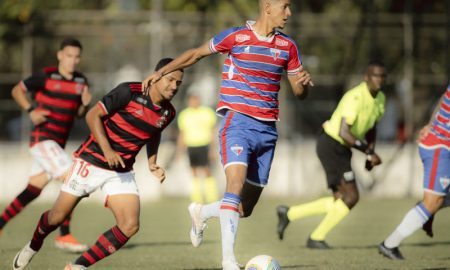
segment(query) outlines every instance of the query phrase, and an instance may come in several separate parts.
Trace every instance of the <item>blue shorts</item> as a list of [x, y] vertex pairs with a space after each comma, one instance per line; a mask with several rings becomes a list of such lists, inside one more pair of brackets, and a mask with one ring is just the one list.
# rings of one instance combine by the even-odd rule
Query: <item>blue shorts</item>
[[247, 182], [254, 185], [261, 186], [267, 185], [270, 170], [274, 154], [276, 143], [278, 137], [275, 122], [264, 121], [260, 121], [254, 118], [232, 111], [227, 111], [221, 122], [219, 133], [220, 153], [222, 164], [224, 169], [228, 166], [234, 164], [241, 164], [247, 166]]
[[444, 196], [448, 193], [450, 185], [450, 151], [446, 148], [442, 147], [432, 148], [426, 148], [422, 146], [419, 146], [419, 153], [423, 163], [424, 167], [424, 175], [423, 188], [436, 194]]

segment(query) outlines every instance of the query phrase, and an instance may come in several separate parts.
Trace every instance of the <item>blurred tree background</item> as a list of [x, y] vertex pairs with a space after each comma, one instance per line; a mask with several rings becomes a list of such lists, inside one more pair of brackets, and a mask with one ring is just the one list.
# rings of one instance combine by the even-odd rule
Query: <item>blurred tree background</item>
[[[450, 72], [450, 0], [291, 0], [293, 14], [285, 31], [298, 42], [303, 58], [304, 65], [311, 71], [316, 85], [307, 101], [299, 103], [293, 99], [287, 86], [281, 96], [282, 111], [280, 127], [281, 137], [290, 138], [315, 135], [323, 121], [327, 119], [344, 91], [358, 82], [365, 67], [370, 60], [380, 60], [386, 63], [389, 73], [389, 85], [386, 91], [392, 107], [392, 117], [387, 117], [386, 130], [392, 129], [384, 137], [388, 140], [411, 138], [414, 130], [424, 123], [429, 115], [429, 109], [447, 85]], [[79, 38], [85, 47], [80, 70], [87, 74], [97, 99], [116, 84], [118, 78], [140, 80], [150, 72], [157, 59], [163, 56], [175, 56], [185, 50], [203, 43], [226, 27], [244, 24], [246, 19], [257, 19], [258, 0], [58, 0], [1, 0], [0, 5], [0, 108], [0, 139], [18, 139], [17, 132], [21, 113], [10, 97], [10, 90], [17, 82], [41, 67], [56, 64], [55, 53], [62, 38], [72, 36]], [[223, 57], [210, 57], [187, 71], [184, 88], [190, 89], [207, 76], [212, 77], [215, 84], [201, 91], [215, 93], [206, 98], [214, 100], [218, 86]], [[183, 106], [184, 90], [175, 101], [179, 107]], [[74, 137], [78, 139], [85, 130], [81, 127]]]

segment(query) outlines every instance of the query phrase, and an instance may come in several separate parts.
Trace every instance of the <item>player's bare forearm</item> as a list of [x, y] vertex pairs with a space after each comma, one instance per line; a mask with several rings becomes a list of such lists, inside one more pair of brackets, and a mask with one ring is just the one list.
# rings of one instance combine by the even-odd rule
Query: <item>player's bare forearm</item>
[[209, 48], [209, 43], [206, 43], [201, 46], [197, 48], [190, 49], [186, 51], [176, 58], [176, 59], [160, 69], [158, 72], [160, 72], [162, 76], [169, 73], [173, 72], [173, 71], [186, 68], [194, 64], [204, 57], [210, 55], [211, 53], [210, 49]]
[[106, 136], [106, 134], [104, 126], [101, 117], [104, 116], [104, 112], [98, 107], [100, 106], [94, 106], [94, 107], [90, 109], [86, 115], [86, 121], [90, 130], [104, 153], [113, 150]]
[[90, 106], [87, 106], [81, 105], [78, 110], [77, 115], [80, 118], [84, 117], [86, 114], [88, 110], [88, 107]]
[[376, 124], [374, 127], [367, 132], [365, 137], [370, 149], [373, 151], [375, 148], [376, 139], [377, 131]]
[[16, 103], [19, 105], [22, 110], [27, 110], [32, 106], [26, 94], [26, 93], [19, 84], [18, 84], [14, 86], [11, 92], [11, 94]]

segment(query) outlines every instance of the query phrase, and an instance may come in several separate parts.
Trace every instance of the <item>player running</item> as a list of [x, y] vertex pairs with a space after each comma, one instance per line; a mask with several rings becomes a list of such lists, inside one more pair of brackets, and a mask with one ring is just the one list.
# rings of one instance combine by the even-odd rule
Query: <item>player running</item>
[[[357, 149], [366, 155], [366, 169], [370, 170], [381, 163], [380, 157], [375, 153], [376, 123], [380, 120], [384, 113], [385, 96], [381, 90], [385, 82], [386, 73], [384, 65], [377, 63], [371, 63], [367, 68], [363, 81], [359, 85], [345, 93], [330, 119], [324, 123], [322, 132], [317, 141], [316, 152], [325, 171], [328, 185], [333, 193], [333, 197], [325, 197], [312, 202], [291, 207], [283, 206], [277, 206], [277, 212], [279, 219], [277, 230], [280, 241], [284, 236], [284, 232], [290, 221], [316, 215], [325, 215], [325, 217], [312, 233], [307, 241], [306, 247], [316, 249], [330, 249], [329, 245], [324, 241], [327, 235], [349, 212], [357, 203], [359, 199], [359, 194], [354, 173], [351, 166], [352, 151], [351, 147]], [[367, 142], [362, 141], [365, 137]]]
[[419, 152], [424, 168], [424, 176], [423, 183], [424, 193], [423, 200], [414, 207], [406, 214], [401, 222], [397, 227], [378, 247], [380, 253], [388, 258], [396, 260], [404, 260], [403, 256], [398, 248], [401, 242], [423, 226], [442, 206], [446, 195], [449, 193], [450, 183], [450, 84], [447, 88], [435, 110], [429, 124], [421, 129], [419, 137]]
[[[140, 209], [139, 194], [134, 178], [133, 165], [137, 154], [144, 145], [147, 149], [148, 163], [150, 171], [159, 181], [163, 182], [165, 178], [165, 170], [156, 164], [158, 147], [160, 142], [161, 133], [175, 117], [175, 110], [170, 101], [177, 92], [183, 76], [183, 71], [179, 69], [164, 75], [158, 83], [152, 85], [147, 95], [142, 93], [141, 82], [122, 83], [106, 95], [87, 113], [86, 120], [91, 131], [90, 135], [75, 153], [75, 157], [70, 172], [52, 209], [42, 214], [32, 238], [16, 256], [13, 262], [13, 268], [17, 270], [24, 269], [29, 263], [34, 255], [41, 249], [44, 239], [57, 228], [76, 206], [80, 200], [100, 188], [105, 196], [105, 203], [115, 216], [117, 224], [100, 236], [94, 245], [71, 264], [67, 265], [65, 269], [70, 270], [85, 269], [120, 249], [139, 229], [139, 215]], [[166, 58], [159, 61], [156, 67], [157, 71], [173, 59]]]
[[260, 14], [256, 22], [250, 21], [244, 26], [227, 29], [201, 46], [185, 52], [168, 65], [150, 76], [145, 82], [153, 84], [166, 74], [178, 69], [191, 66], [204, 57], [217, 53], [229, 54], [223, 66], [222, 79], [219, 101], [217, 107], [217, 113], [223, 117], [219, 132], [219, 140], [221, 160], [226, 176], [226, 191], [222, 200], [203, 206], [194, 202], [188, 207], [192, 219], [191, 242], [196, 247], [201, 244], [206, 220], [212, 217], [220, 217], [222, 245], [222, 265], [225, 270], [239, 270], [234, 253], [234, 245], [240, 217], [250, 216], [268, 179], [277, 139], [276, 121], [278, 121], [278, 96], [282, 74], [285, 69], [295, 97], [303, 98], [307, 95], [308, 84], [312, 84], [310, 74], [303, 69], [298, 49], [293, 39], [275, 29], [283, 28], [291, 15], [290, 0], [259, 0]]
[[[92, 97], [88, 89], [87, 80], [85, 76], [75, 70], [81, 59], [82, 45], [78, 40], [69, 38], [62, 41], [59, 51], [57, 52], [58, 66], [45, 68], [22, 81], [13, 88], [12, 95], [19, 106], [27, 112], [34, 126], [30, 138], [30, 152], [33, 159], [28, 185], [6, 208], [0, 216], [0, 234], [7, 223], [18, 214], [31, 202], [39, 196], [43, 188], [54, 178], [62, 182], [73, 160], [63, 151], [76, 116], [84, 116]], [[59, 248], [74, 252], [81, 252], [87, 249], [86, 245], [79, 243], [69, 231], [70, 215], [60, 226], [60, 235], [55, 240], [55, 245]], [[27, 96], [27, 92], [31, 93], [34, 102], [30, 101]]]

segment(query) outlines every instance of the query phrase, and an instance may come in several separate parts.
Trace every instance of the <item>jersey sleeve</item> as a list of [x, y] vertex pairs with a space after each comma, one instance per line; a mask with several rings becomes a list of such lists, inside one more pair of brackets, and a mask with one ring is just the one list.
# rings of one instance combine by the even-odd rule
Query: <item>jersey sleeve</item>
[[30, 92], [35, 92], [44, 88], [45, 86], [46, 79], [46, 75], [43, 71], [39, 71], [39, 72], [34, 73], [29, 77], [23, 80], [20, 84], [23, 89]]
[[343, 96], [343, 97], [341, 101], [343, 103], [339, 105], [342, 106], [342, 117], [345, 118], [346, 122], [350, 126], [354, 124], [357, 118], [358, 112], [358, 108], [361, 101], [361, 98], [353, 93], [348, 93]]
[[155, 154], [157, 154], [161, 138], [161, 133], [157, 133], [147, 142], [146, 147], [147, 154], [147, 158], [149, 158]]
[[210, 42], [209, 46], [212, 53], [221, 53], [221, 54], [230, 52], [235, 43], [235, 35], [236, 31], [240, 28], [230, 28], [225, 30], [216, 36], [211, 39]]
[[128, 83], [122, 83], [112, 90], [101, 99], [98, 104], [104, 112], [108, 115], [112, 115], [128, 104], [131, 100], [132, 97], [131, 93], [131, 89], [128, 87]]
[[289, 56], [286, 69], [288, 76], [293, 76], [297, 74], [300, 70], [302, 65], [301, 56], [299, 51], [295, 43], [292, 43], [289, 50]]

